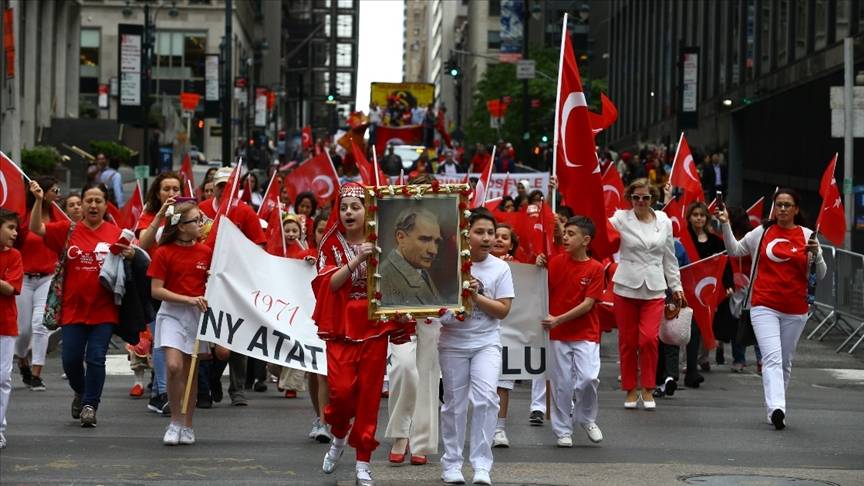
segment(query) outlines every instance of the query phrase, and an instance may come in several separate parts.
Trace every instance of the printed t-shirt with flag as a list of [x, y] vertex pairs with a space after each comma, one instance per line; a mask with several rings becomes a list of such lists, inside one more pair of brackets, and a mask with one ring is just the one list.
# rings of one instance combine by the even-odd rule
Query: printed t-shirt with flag
[[[256, 213], [245, 203], [241, 201], [236, 201], [237, 205], [229, 210], [229, 218], [243, 233], [248, 239], [257, 244], [263, 244], [267, 241]], [[199, 206], [200, 211], [204, 213], [208, 218], [213, 219], [216, 217], [217, 211], [214, 207], [215, 198], [211, 198], [202, 202]], [[215, 246], [215, 233], [212, 238], [207, 238], [208, 246], [211, 239]], [[215, 222], [210, 232], [219, 231]]]
[[14, 248], [0, 248], [0, 280], [4, 280], [13, 287], [13, 294], [8, 296], [0, 294], [0, 336], [18, 336], [17, 311], [15, 296], [20, 294], [23, 282], [24, 271], [21, 254]]
[[0, 206], [18, 214], [20, 220], [27, 213], [26, 204], [26, 191], [22, 174], [19, 168], [4, 154], [0, 151]]
[[819, 192], [822, 197], [822, 203], [816, 225], [817, 230], [836, 246], [843, 246], [846, 232], [846, 221], [844, 208], [841, 195], [836, 182], [835, 173], [838, 156], [835, 154], [825, 171], [821, 180]]
[[[549, 302], [549, 313], [558, 317], [579, 305], [587, 298], [595, 299], [595, 306], [600, 304], [604, 289], [604, 266], [596, 260], [590, 258], [584, 261], [576, 260], [566, 252], [551, 258], [548, 262]], [[561, 323], [550, 331], [549, 338], [553, 340], [566, 341], [583, 341], [600, 342], [600, 326], [597, 312], [592, 308], [589, 312], [577, 318]]]
[[161, 246], [156, 250], [147, 272], [148, 277], [164, 281], [164, 288], [179, 295], [195, 297], [204, 296], [208, 270], [212, 259], [213, 251], [210, 247], [197, 242], [190, 246], [180, 245], [175, 242]]
[[[19, 218], [20, 223], [18, 229], [18, 239], [21, 245], [17, 245], [24, 263], [24, 272], [27, 274], [36, 274], [49, 275], [54, 273], [59, 257], [58, 252], [54, 251], [46, 246], [43, 238], [33, 232], [29, 231], [29, 226], [30, 212], [28, 212], [25, 218]], [[58, 218], [52, 213], [52, 221], [66, 221], [65, 217]]]
[[[782, 313], [795, 315], [806, 314], [810, 308], [807, 302], [808, 262], [806, 244], [811, 230], [798, 226], [787, 229], [781, 228], [775, 224], [768, 228], [762, 243], [752, 294], [752, 306], [764, 306]], [[747, 234], [741, 244], [753, 249], [758, 243], [761, 232], [758, 228]]]
[[[121, 229], [112, 223], [105, 221], [97, 229], [92, 229], [83, 223], [77, 223], [71, 234], [67, 254], [65, 278], [62, 299], [61, 325], [70, 324], [83, 324], [92, 325], [118, 322], [118, 308], [114, 303], [112, 293], [100, 285], [99, 274], [104, 260], [109, 253], [111, 245], [119, 241]], [[43, 238], [47, 247], [58, 253], [62, 252], [71, 223], [67, 221], [60, 221], [45, 224], [46, 232]]]
[[727, 262], [727, 256], [723, 254], [719, 254], [700, 260], [685, 266], [680, 269], [681, 282], [688, 304], [693, 310], [693, 319], [699, 327], [705, 348], [712, 349], [716, 347], [716, 342], [713, 332], [713, 320], [719, 301], [717, 294], [721, 292], [725, 298], [725, 291], [722, 281]]

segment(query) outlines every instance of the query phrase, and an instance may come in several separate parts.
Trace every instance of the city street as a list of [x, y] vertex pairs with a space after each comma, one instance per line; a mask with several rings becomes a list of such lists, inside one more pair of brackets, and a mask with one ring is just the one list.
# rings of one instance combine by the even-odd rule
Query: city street
[[[778, 432], [765, 422], [761, 404], [762, 387], [752, 362], [741, 375], [731, 373], [728, 366], [715, 366], [700, 389], [680, 389], [673, 398], [659, 400], [657, 412], [625, 411], [621, 403], [624, 394], [616, 388], [617, 365], [614, 335], [608, 335], [603, 347], [599, 422], [606, 440], [594, 446], [580, 433], [574, 434], [574, 449], [556, 449], [549, 424], [536, 428], [528, 425], [529, 386], [521, 385], [512, 394], [508, 432], [512, 448], [494, 450], [496, 462], [492, 476], [496, 484], [592, 485], [597, 484], [680, 484], [686, 477], [710, 474], [731, 475], [767, 475], [825, 481], [846, 486], [864, 484], [864, 365], [860, 355], [834, 354], [832, 344], [802, 340], [789, 394], [788, 429]], [[16, 372], [8, 419], [8, 448], [0, 453], [2, 484], [139, 484], [146, 481], [167, 484], [353, 484], [353, 457], [348, 451], [333, 476], [324, 476], [319, 467], [327, 446], [306, 438], [312, 413], [305, 392], [296, 400], [282, 399], [272, 383], [266, 393], [246, 392], [251, 401], [247, 408], [232, 407], [223, 402], [208, 410], [196, 410], [196, 446], [166, 447], [160, 441], [168, 419], [147, 411], [145, 399], [130, 399], [126, 393], [132, 381], [123, 355], [109, 356], [109, 374], [95, 429], [83, 429], [69, 415], [70, 390], [60, 376], [60, 362], [55, 352], [46, 367], [47, 392], [32, 392], [24, 388]], [[383, 442], [373, 457], [373, 473], [380, 484], [440, 484], [438, 455], [428, 465], [392, 467], [385, 461], [390, 444], [382, 439], [387, 417], [386, 401], [382, 401], [378, 437]], [[726, 477], [719, 483], [692, 478], [700, 484], [779, 484], [763, 478], [756, 482], [733, 482], [734, 477]]]

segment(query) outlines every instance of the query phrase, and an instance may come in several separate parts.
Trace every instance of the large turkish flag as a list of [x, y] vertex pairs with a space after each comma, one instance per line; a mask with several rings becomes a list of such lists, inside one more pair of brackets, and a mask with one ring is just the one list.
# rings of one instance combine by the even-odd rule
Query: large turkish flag
[[310, 191], [314, 193], [320, 207], [328, 207], [329, 202], [337, 196], [340, 185], [337, 173], [328, 154], [324, 152], [309, 159], [301, 164], [284, 178], [283, 184], [289, 196], [289, 201], [294, 201], [299, 193], [306, 191]]

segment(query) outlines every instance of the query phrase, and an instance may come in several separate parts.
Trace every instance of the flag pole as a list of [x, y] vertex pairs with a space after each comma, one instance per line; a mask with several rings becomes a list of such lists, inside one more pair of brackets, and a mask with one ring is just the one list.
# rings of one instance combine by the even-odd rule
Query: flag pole
[[190, 367], [182, 400], [181, 411], [182, 416], [187, 414], [192, 384], [196, 374], [198, 365], [198, 353], [200, 342], [197, 336], [193, 345], [193, 353], [191, 357]]
[[677, 164], [678, 156], [682, 143], [684, 139], [684, 131], [682, 131], [679, 138], [678, 145], [677, 143], [675, 154], [673, 158], [673, 164], [669, 174], [671, 182], [671, 176], [675, 173], [675, 169]]
[[[560, 45], [559, 68], [557, 83], [554, 125], [553, 144], [553, 153], [552, 176], [557, 178], [557, 155], [560, 136], [560, 129], [559, 125], [560, 109], [561, 81], [565, 51], [565, 40], [568, 33], [567, 24], [568, 26], [568, 15], [565, 11], [562, 24], [562, 33]], [[557, 210], [557, 190], [552, 194], [552, 201], [553, 211]]]
[[[278, 171], [274, 170], [265, 192], [264, 191], [265, 196], [268, 195], [272, 185], [274, 182]], [[258, 210], [258, 215], [260, 218], [261, 214], [261, 211], [264, 206], [263, 201], [262, 203]], [[281, 220], [281, 213], [280, 215], [280, 222]]]
[[[12, 160], [13, 159], [4, 153], [5, 152], [0, 151], [0, 156], [6, 158], [17, 171], [24, 177], [28, 184], [33, 180]], [[56, 201], [52, 201], [52, 205], [71, 222], [72, 220], [70, 216], [64, 211]], [[29, 187], [24, 190], [29, 192]]]
[[[281, 205], [280, 203], [277, 207], [279, 219], [278, 223], [280, 226], [279, 230], [281, 237], [281, 242], [283, 253], [282, 257], [287, 257], [287, 249], [284, 231], [284, 228], [282, 227], [283, 215]], [[303, 236], [303, 228], [301, 228], [301, 236]]]
[[372, 154], [373, 158], [373, 167], [376, 186], [380, 186], [379, 168], [378, 164], [377, 155], [377, 151], [374, 143], [372, 146], [373, 150]]
[[494, 169], [494, 163], [497, 146], [493, 145], [490, 162], [491, 165], [489, 173], [489, 179], [484, 182], [484, 186], [483, 205], [487, 201], [488, 195], [489, 187], [491, 183], [491, 175]]

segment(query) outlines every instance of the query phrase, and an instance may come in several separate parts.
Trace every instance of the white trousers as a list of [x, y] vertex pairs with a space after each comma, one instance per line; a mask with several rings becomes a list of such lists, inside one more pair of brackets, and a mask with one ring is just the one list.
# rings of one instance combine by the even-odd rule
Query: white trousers
[[792, 362], [797, 344], [806, 323], [807, 314], [794, 315], [781, 313], [764, 306], [756, 306], [751, 309], [752, 324], [762, 356], [762, 376], [765, 402], [768, 420], [773, 411], [779, 409], [786, 413], [786, 390], [789, 385], [791, 374]]
[[12, 388], [12, 377], [13, 355], [15, 344], [15, 337], [2, 335], [0, 338], [0, 434], [4, 433], [6, 428], [6, 416]]
[[552, 429], [557, 437], [573, 434], [573, 423], [584, 424], [596, 422], [598, 407], [598, 394], [600, 363], [600, 344], [589, 341], [567, 341], [549, 340], [549, 363], [550, 379], [553, 395]]
[[410, 342], [398, 345], [390, 344], [391, 367], [388, 372], [389, 380], [389, 392], [388, 407], [389, 419], [384, 437], [393, 439], [408, 438], [412, 455], [437, 454], [439, 435], [438, 399], [439, 379], [441, 375], [438, 354], [437, 343], [440, 332], [440, 323], [434, 319], [431, 324], [418, 323], [416, 336]]
[[532, 389], [530, 411], [540, 411], [545, 415], [547, 411], [546, 402], [546, 377], [532, 378]]
[[44, 366], [50, 332], [43, 324], [44, 311], [52, 277], [51, 275], [39, 278], [24, 276], [21, 292], [15, 299], [18, 311], [18, 330], [19, 334], [15, 342], [14, 354], [19, 357], [26, 357], [28, 352], [32, 350], [32, 358], [31, 363], [35, 365]]
[[441, 409], [441, 430], [443, 439], [444, 451], [441, 461], [444, 470], [461, 469], [463, 464], [462, 456], [467, 426], [468, 403], [472, 405], [470, 449], [469, 456], [473, 469], [491, 470], [493, 463], [491, 444], [495, 429], [499, 407], [499, 398], [496, 392], [496, 387], [501, 367], [501, 347], [496, 345], [464, 350], [443, 348], [438, 349], [444, 389], [444, 403]]

